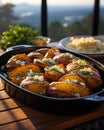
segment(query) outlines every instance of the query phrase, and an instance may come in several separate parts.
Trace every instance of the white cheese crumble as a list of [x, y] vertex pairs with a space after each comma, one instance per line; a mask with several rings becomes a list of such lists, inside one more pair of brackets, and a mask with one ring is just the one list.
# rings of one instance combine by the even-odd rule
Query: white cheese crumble
[[17, 64], [24, 65], [26, 62], [25, 61], [17, 60], [14, 62]]
[[55, 65], [49, 68], [45, 68], [46, 71], [54, 71], [62, 73], [65, 73], [64, 69], [59, 67], [60, 66]]
[[74, 96], [77, 98], [81, 97], [80, 96], [80, 94], [78, 93], [74, 93]]
[[44, 78], [45, 77], [36, 75], [32, 78], [35, 80], [37, 80], [43, 82], [44, 80]]
[[27, 75], [27, 76], [31, 76], [34, 75], [35, 71], [34, 73], [31, 69], [29, 69]]

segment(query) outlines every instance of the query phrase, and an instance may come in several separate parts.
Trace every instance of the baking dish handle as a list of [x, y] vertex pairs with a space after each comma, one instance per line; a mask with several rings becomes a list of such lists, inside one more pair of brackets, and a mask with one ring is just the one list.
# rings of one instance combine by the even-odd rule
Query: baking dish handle
[[86, 97], [85, 100], [96, 102], [104, 102], [104, 88], [103, 91], [100, 92], [91, 96], [92, 97]]
[[34, 46], [32, 45], [17, 45], [15, 46], [10, 47], [5, 51], [11, 51], [12, 50], [25, 48]]

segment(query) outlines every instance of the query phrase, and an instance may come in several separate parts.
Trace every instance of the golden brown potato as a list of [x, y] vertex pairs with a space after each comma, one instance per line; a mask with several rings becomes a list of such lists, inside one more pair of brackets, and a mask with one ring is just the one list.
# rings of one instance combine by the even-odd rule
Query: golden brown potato
[[97, 76], [95, 72], [87, 73], [88, 72], [84, 72], [80, 73], [80, 74], [83, 79], [84, 79], [87, 84], [87, 87], [92, 90], [94, 91], [101, 88], [102, 82], [101, 78], [98, 76]]
[[19, 66], [30, 63], [32, 63], [32, 60], [25, 54], [17, 54], [15, 55], [9, 59], [6, 65], [7, 70], [10, 71], [14, 69]]
[[32, 60], [35, 59], [42, 59], [44, 57], [41, 53], [34, 51], [35, 52], [30, 52], [28, 55], [28, 57], [32, 59]]
[[35, 59], [34, 58], [33, 63], [37, 65], [43, 70], [43, 68], [45, 68], [47, 66], [52, 66], [56, 64], [56, 62], [55, 62], [50, 58], [43, 58], [42, 60], [40, 59]]
[[[49, 85], [49, 83], [45, 81], [42, 76], [38, 76], [37, 75], [33, 77], [37, 77], [34, 80], [33, 78], [28, 78], [28, 77], [21, 82], [20, 87], [24, 88], [24, 89], [26, 89], [32, 92], [34, 92], [39, 94], [45, 94], [45, 92], [47, 89]], [[37, 78], [37, 79], [36, 79]], [[40, 80], [39, 80], [40, 79]]]
[[43, 55], [44, 55], [48, 52], [50, 48], [39, 48], [41, 49], [37, 49], [36, 52], [38, 52], [42, 54]]
[[33, 64], [28, 64], [18, 67], [11, 71], [8, 75], [9, 80], [18, 85], [20, 84], [20, 82], [28, 76], [35, 75], [33, 74], [37, 72], [40, 73], [41, 72], [40, 68], [37, 66]]
[[90, 95], [91, 94], [89, 90], [89, 89], [84, 86], [81, 86], [77, 84], [72, 83], [58, 82], [53, 82], [49, 84], [49, 87], [47, 91], [47, 94], [54, 97], [65, 97], [63, 98], [68, 97], [72, 97], [70, 98], [75, 97], [73, 98], [77, 97], [76, 98]]
[[84, 86], [86, 86], [86, 83], [84, 79], [78, 74], [66, 74], [62, 76], [59, 80], [60, 82], [73, 83], [78, 84]]
[[40, 59], [34, 59], [33, 62], [34, 64], [40, 67], [41, 71], [44, 71], [44, 67], [47, 65]]
[[73, 61], [73, 59], [77, 58], [73, 55], [69, 53], [61, 53], [53, 57], [53, 60], [59, 64], [63, 64], [65, 66]]
[[76, 59], [78, 60], [74, 59], [72, 62], [72, 63], [67, 64], [66, 69], [67, 72], [74, 71], [72, 70], [76, 70], [86, 67], [92, 67], [92, 65], [87, 61], [83, 59]]
[[95, 90], [101, 88], [102, 82], [102, 80], [99, 73], [98, 72], [93, 66], [91, 66], [87, 67], [89, 66], [75, 70], [71, 71], [70, 73], [78, 74], [83, 78], [87, 85], [87, 87], [91, 89], [91, 90]]
[[52, 66], [58, 64], [51, 58], [43, 58], [42, 61], [42, 62], [47, 65], [44, 66]]
[[46, 53], [44, 57], [47, 58], [52, 58], [56, 55], [60, 54], [60, 53], [59, 49], [54, 47], [54, 48], [49, 49], [47, 53]]
[[48, 67], [45, 68], [45, 78], [49, 81], [56, 81], [62, 76], [65, 74], [65, 66], [64, 68], [63, 64], [57, 64], [59, 65], [55, 65]]

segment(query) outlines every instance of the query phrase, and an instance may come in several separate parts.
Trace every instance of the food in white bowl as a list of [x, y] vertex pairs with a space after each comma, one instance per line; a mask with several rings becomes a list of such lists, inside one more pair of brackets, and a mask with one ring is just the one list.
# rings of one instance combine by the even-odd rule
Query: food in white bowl
[[67, 42], [66, 46], [67, 48], [72, 50], [75, 51], [83, 53], [104, 53], [104, 43], [99, 39], [89, 36], [90, 37], [73, 37], [69, 38], [69, 40]]
[[93, 58], [97, 59], [104, 56], [104, 41], [103, 39], [99, 37], [87, 36], [76, 36], [72, 37], [67, 37], [59, 41], [59, 47], [61, 47], [63, 49], [70, 51], [75, 52], [86, 55]]

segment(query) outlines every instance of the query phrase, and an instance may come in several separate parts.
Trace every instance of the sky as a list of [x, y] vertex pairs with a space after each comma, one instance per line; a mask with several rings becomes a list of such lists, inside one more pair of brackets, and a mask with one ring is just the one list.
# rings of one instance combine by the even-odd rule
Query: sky
[[[69, 5], [67, 4], [72, 5], [76, 5], [74, 4], [81, 5], [92, 5], [94, 1], [95, 0], [47, 0], [47, 2], [50, 6], [50, 4], [53, 5], [64, 5], [66, 4]], [[23, 3], [36, 4], [36, 5], [41, 3], [41, 0], [0, 0], [0, 2], [2, 2], [4, 4], [8, 2], [10, 3], [17, 4]], [[104, 6], [104, 0], [101, 0], [101, 4], [103, 4]]]

